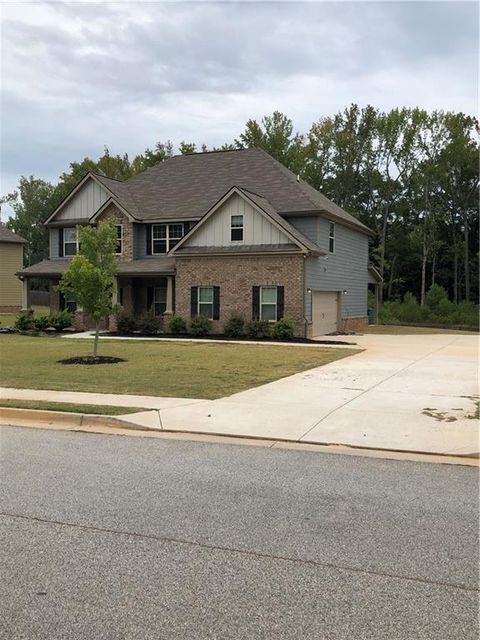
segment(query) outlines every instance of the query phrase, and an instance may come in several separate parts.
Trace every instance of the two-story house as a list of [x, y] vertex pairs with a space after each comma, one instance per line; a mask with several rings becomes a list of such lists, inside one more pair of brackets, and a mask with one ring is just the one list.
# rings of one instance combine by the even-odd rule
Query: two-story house
[[50, 258], [20, 271], [27, 300], [29, 278], [47, 278], [51, 282], [51, 309], [68, 308], [76, 312], [76, 325], [87, 321], [71, 301], [63, 299], [56, 286], [78, 248], [76, 225], [93, 225], [108, 218], [115, 222], [118, 236], [118, 300], [128, 315], [140, 316], [150, 311], [165, 319], [174, 313], [187, 320], [200, 313], [214, 320], [214, 332], [221, 332], [224, 323], [234, 311], [243, 314], [246, 320], [259, 319], [274, 321], [285, 316], [293, 319], [297, 336], [316, 336], [339, 330], [359, 329], [367, 323], [367, 286], [374, 280], [368, 266], [368, 239], [371, 231], [354, 217], [333, 203], [262, 150], [252, 149], [202, 153], [172, 157], [122, 183], [93, 173], [87, 174], [45, 222], [50, 234]]

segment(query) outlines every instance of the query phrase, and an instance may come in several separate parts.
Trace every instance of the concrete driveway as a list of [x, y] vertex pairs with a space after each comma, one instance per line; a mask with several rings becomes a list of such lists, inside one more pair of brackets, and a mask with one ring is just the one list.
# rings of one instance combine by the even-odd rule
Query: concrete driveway
[[378, 335], [353, 336], [347, 340], [366, 349], [363, 353], [256, 388], [214, 401], [205, 401], [181, 407], [167, 408], [161, 411], [162, 427], [166, 429], [283, 439], [314, 443], [329, 443], [445, 454], [470, 455], [479, 451], [478, 422], [473, 416], [478, 395], [478, 339], [477, 335], [437, 334], [408, 336]]

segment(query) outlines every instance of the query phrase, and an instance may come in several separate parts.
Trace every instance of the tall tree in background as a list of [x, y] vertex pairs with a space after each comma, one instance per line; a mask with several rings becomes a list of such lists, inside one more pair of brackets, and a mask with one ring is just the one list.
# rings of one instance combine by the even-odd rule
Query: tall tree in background
[[6, 222], [7, 227], [27, 240], [24, 250], [24, 265], [29, 266], [45, 258], [48, 254], [48, 233], [42, 223], [53, 210], [55, 201], [55, 186], [41, 179], [31, 176], [29, 177], [21, 177], [17, 190], [7, 195], [0, 200], [0, 204], [8, 204], [13, 210], [15, 215]]
[[276, 110], [271, 116], [266, 116], [262, 119], [261, 124], [254, 120], [249, 120], [244, 131], [235, 142], [238, 148], [258, 147], [263, 149], [272, 156], [295, 173], [300, 173], [304, 165], [304, 137], [297, 133], [293, 134], [293, 123], [287, 116]]

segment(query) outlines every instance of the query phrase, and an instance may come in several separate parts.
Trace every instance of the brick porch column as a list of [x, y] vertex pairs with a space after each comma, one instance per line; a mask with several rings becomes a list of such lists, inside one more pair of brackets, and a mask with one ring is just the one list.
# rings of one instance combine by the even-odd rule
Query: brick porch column
[[167, 280], [167, 284], [166, 305], [166, 309], [164, 313], [165, 316], [169, 316], [173, 315], [173, 277], [168, 275]]

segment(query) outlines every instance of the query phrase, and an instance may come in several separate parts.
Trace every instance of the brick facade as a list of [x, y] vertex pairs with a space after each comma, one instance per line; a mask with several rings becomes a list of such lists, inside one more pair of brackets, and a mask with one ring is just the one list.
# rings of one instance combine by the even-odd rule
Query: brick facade
[[361, 332], [368, 327], [369, 322], [368, 321], [368, 317], [351, 317], [349, 318], [343, 318], [341, 321], [341, 325], [340, 330], [348, 332], [352, 331], [357, 332]]
[[122, 255], [119, 256], [120, 260], [128, 262], [133, 260], [133, 223], [118, 209], [116, 205], [112, 203], [102, 213], [97, 220], [99, 222], [111, 221], [116, 224], [122, 224], [123, 228], [123, 248]]
[[220, 319], [213, 323], [213, 333], [223, 333], [223, 323], [235, 312], [242, 314], [247, 322], [252, 320], [252, 286], [284, 286], [285, 303], [284, 315], [295, 322], [295, 336], [305, 336], [306, 324], [304, 318], [304, 255], [275, 255], [252, 256], [243, 255], [241, 256], [215, 256], [176, 257], [175, 300], [175, 313], [190, 321], [191, 314], [190, 303], [191, 286], [220, 286]]

